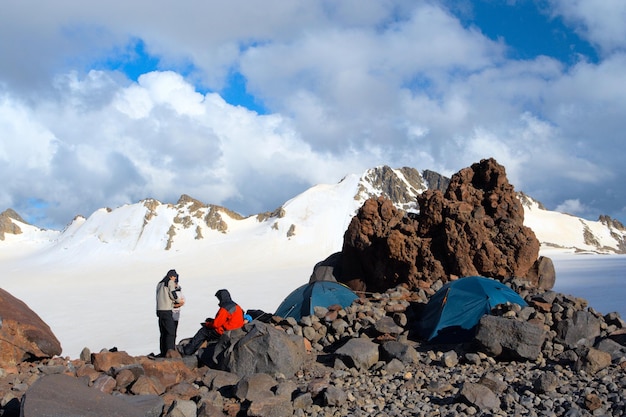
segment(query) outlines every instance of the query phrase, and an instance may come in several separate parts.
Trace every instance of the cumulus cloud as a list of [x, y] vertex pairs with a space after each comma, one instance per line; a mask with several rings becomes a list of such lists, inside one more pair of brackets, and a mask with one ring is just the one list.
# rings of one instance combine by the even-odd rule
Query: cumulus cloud
[[588, 208], [578, 199], [572, 199], [564, 201], [555, 208], [555, 211], [578, 216], [583, 215], [587, 212]]
[[[571, 65], [545, 55], [523, 60], [508, 58], [506, 43], [486, 37], [477, 26], [464, 25], [443, 2], [386, 1], [363, 4], [355, 0], [286, 2], [270, 0], [255, 8], [242, 0], [180, 4], [144, 0], [98, 3], [87, 9], [65, 0], [35, 14], [29, 0], [9, 3], [0, 16], [0, 36], [16, 41], [0, 43], [0, 122], [0, 175], [10, 180], [0, 193], [0, 205], [53, 225], [65, 224], [76, 214], [88, 215], [99, 207], [129, 203], [150, 197], [173, 202], [184, 192], [208, 203], [223, 204], [246, 215], [271, 210], [311, 185], [337, 181], [347, 174], [384, 164], [436, 170], [447, 176], [485, 157], [494, 157], [506, 167], [512, 184], [554, 209], [565, 201], [582, 201], [580, 213], [625, 216], [622, 190], [624, 142], [620, 134], [626, 129], [624, 26], [614, 24], [625, 11], [621, 1], [609, 1], [590, 11], [593, 1], [550, 1], [548, 13], [570, 25], [603, 52], [598, 62], [582, 58]], [[242, 77], [247, 93], [264, 104], [263, 115], [224, 100], [221, 94], [234, 73]], [[132, 80], [111, 63], [132, 58], [138, 39], [156, 65]]]
[[606, 56], [617, 50], [625, 51], [626, 47], [626, 13], [626, 3], [620, 0], [606, 0], [602, 1], [586, 0], [549, 0], [553, 7], [553, 16], [562, 16], [564, 20], [575, 27], [580, 36], [586, 38], [599, 47]]

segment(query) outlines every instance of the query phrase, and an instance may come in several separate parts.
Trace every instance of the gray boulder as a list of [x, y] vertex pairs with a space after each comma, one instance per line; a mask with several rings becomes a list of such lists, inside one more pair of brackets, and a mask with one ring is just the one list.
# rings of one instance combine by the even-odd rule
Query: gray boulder
[[415, 348], [409, 345], [396, 341], [389, 341], [382, 344], [380, 348], [380, 358], [386, 362], [389, 362], [395, 358], [405, 364], [419, 363], [419, 355]]
[[163, 399], [155, 395], [143, 396], [113, 396], [89, 387], [80, 379], [62, 374], [53, 374], [41, 377], [25, 392], [22, 401], [21, 417], [64, 417], [71, 416], [94, 417], [157, 417], [161, 415], [164, 405]]
[[278, 385], [277, 381], [269, 375], [265, 374], [252, 374], [241, 379], [237, 384], [235, 388], [235, 396], [242, 401], [246, 400], [251, 401], [263, 400], [263, 399], [274, 396], [272, 389]]
[[617, 360], [622, 357], [626, 357], [626, 347], [609, 338], [600, 340], [596, 345], [595, 348], [599, 350], [610, 354], [612, 360]]
[[588, 311], [575, 311], [572, 317], [558, 323], [556, 328], [558, 340], [570, 348], [574, 348], [578, 346], [594, 346], [595, 338], [599, 336], [601, 331], [600, 326], [601, 320]]
[[257, 373], [265, 373], [271, 375], [283, 374], [286, 378], [293, 376], [303, 365], [307, 356], [304, 340], [301, 336], [290, 335], [265, 323], [254, 321], [247, 324], [241, 329], [228, 332], [222, 336], [212, 353], [212, 361], [216, 368], [236, 374], [240, 377], [244, 377]]
[[475, 339], [479, 347], [479, 349], [490, 355], [507, 359], [535, 360], [539, 357], [546, 335], [544, 331], [540, 326], [533, 324], [503, 317], [486, 315], [482, 317], [477, 328]]
[[379, 345], [365, 338], [354, 338], [349, 340], [346, 344], [336, 350], [335, 354], [348, 366], [361, 370], [366, 370], [378, 362], [380, 354], [379, 353]]

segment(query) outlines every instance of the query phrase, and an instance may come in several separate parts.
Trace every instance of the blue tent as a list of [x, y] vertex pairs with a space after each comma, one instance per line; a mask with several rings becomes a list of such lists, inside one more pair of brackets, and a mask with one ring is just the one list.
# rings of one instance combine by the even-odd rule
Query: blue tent
[[346, 286], [337, 282], [329, 281], [316, 281], [303, 285], [295, 290], [285, 298], [276, 311], [275, 315], [285, 318], [292, 317], [299, 321], [303, 316], [314, 315], [314, 306], [328, 307], [335, 304], [339, 304], [343, 307], [349, 306], [358, 296]]
[[474, 331], [482, 316], [489, 313], [495, 306], [509, 302], [525, 306], [526, 302], [513, 290], [497, 280], [478, 276], [471, 276], [448, 282], [438, 291], [433, 295], [425, 307], [419, 324], [421, 336], [428, 341], [448, 343], [465, 341], [473, 337]]

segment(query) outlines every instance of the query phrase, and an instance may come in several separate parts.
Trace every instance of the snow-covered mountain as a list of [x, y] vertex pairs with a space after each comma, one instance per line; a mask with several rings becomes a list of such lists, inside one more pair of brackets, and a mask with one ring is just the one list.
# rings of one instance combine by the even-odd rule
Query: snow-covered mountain
[[[183, 194], [176, 204], [164, 203], [150, 199], [112, 209], [104, 208], [98, 210], [86, 218], [78, 216], [62, 231], [43, 230], [27, 224], [12, 211], [4, 213], [0, 235], [1, 259], [16, 255], [23, 256], [31, 251], [36, 251], [40, 254], [63, 253], [86, 257], [93, 256], [93, 247], [99, 247], [95, 254], [122, 252], [174, 251], [196, 247], [200, 251], [206, 247], [248, 240], [261, 244], [305, 246], [313, 241], [327, 253], [341, 249], [343, 235], [352, 217], [367, 198], [382, 195], [392, 199], [397, 207], [408, 212], [418, 211], [415, 197], [429, 187], [446, 187], [447, 179], [429, 171], [425, 175], [412, 168], [393, 169], [383, 166], [368, 170], [362, 176], [350, 175], [333, 185], [317, 185], [288, 201], [275, 211], [244, 217], [224, 207], [204, 203]], [[620, 223], [607, 217], [592, 221], [545, 209], [539, 202], [520, 192], [519, 197], [525, 209], [525, 224], [534, 231], [543, 247], [559, 248], [602, 253], [626, 253], [626, 228]]]
[[[307, 282], [315, 264], [341, 248], [344, 234], [353, 216], [367, 198], [384, 194], [405, 211], [417, 211], [416, 196], [429, 187], [446, 188], [448, 179], [429, 171], [419, 172], [413, 168], [392, 169], [388, 167], [376, 167], [360, 175], [349, 175], [336, 184], [315, 186], [286, 202], [274, 211], [245, 218], [223, 207], [205, 204], [183, 195], [175, 205], [150, 199], [112, 209], [101, 208], [86, 218], [78, 216], [62, 231], [44, 230], [28, 224], [10, 209], [0, 215], [0, 286], [25, 302], [47, 322], [62, 343], [64, 354], [77, 358], [83, 347], [98, 349], [116, 346], [133, 354], [145, 354], [158, 348], [158, 331], [154, 310], [154, 293], [156, 284], [170, 268], [177, 268], [187, 300], [179, 326], [179, 338], [192, 336], [197, 329], [197, 323], [217, 310], [217, 301], [213, 296], [217, 289], [228, 288], [236, 301], [247, 309], [252, 308], [272, 312], [291, 291]], [[543, 209], [541, 204], [520, 193], [525, 211], [525, 223], [534, 230], [542, 245], [554, 254], [555, 246], [566, 252], [578, 251], [610, 253], [624, 252], [624, 227], [608, 219], [593, 222]]]

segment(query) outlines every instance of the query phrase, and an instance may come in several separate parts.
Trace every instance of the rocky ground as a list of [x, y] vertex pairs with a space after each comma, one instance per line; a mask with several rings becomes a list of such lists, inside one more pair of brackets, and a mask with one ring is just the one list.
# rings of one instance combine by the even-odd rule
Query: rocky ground
[[[586, 306], [586, 301], [549, 291], [530, 290], [518, 281], [508, 282], [523, 296], [530, 306], [500, 306], [481, 324], [475, 338], [463, 344], [435, 345], [421, 343], [415, 334], [415, 320], [428, 295], [425, 291], [411, 292], [399, 287], [369, 297], [345, 309], [317, 309], [316, 314], [299, 320], [274, 318], [267, 323], [252, 324], [241, 336], [259, 335], [261, 330], [270, 336], [264, 357], [256, 351], [254, 364], [244, 355], [238, 357], [239, 364], [223, 370], [225, 364], [206, 366], [197, 356], [183, 357], [172, 351], [169, 358], [153, 360], [146, 357], [133, 357], [113, 349], [91, 354], [86, 349], [79, 359], [56, 357], [0, 369], [0, 416], [175, 416], [188, 417], [211, 416], [546, 416], [626, 416], [626, 324], [617, 314], [601, 315]], [[285, 344], [277, 334], [299, 341], [294, 349], [281, 350]], [[499, 325], [492, 328], [489, 322], [494, 320]], [[515, 323], [521, 326], [501, 326]]]

